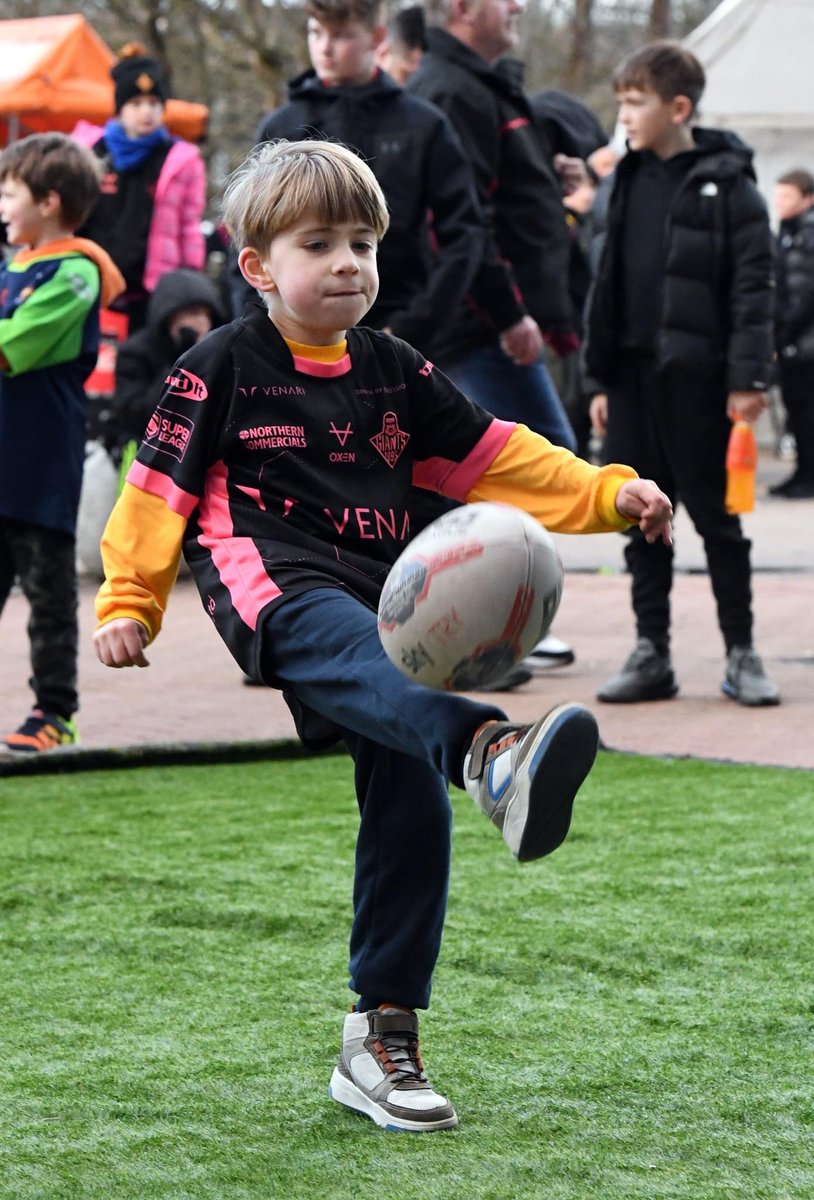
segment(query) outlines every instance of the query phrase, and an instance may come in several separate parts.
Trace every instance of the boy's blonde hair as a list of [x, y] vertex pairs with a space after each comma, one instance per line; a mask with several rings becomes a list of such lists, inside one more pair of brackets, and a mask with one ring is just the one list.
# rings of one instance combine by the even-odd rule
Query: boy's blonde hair
[[227, 180], [222, 208], [224, 222], [238, 251], [248, 246], [261, 252], [267, 250], [272, 240], [307, 214], [313, 214], [327, 224], [360, 223], [371, 228], [379, 240], [385, 235], [389, 222], [385, 198], [373, 173], [360, 157], [342, 144], [318, 140], [293, 142], [280, 140], [260, 144]]

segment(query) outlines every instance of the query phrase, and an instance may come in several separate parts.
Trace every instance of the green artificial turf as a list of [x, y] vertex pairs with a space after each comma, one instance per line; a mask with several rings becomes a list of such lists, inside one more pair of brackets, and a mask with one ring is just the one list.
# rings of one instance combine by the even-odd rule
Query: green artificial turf
[[344, 980], [356, 819], [349, 760], [340, 757], [0, 779], [0, 1198], [151, 1200], [155, 1197], [272, 1200], [572, 1200], [670, 1197], [676, 1200], [810, 1200], [814, 1193], [812, 802], [811, 773], [604, 755], [583, 789], [568, 843], [548, 860], [520, 867], [467, 797], [455, 792], [454, 884], [431, 1013], [422, 1019], [422, 1047], [431, 1078], [457, 1104], [460, 1130], [421, 1136], [388, 1134], [329, 1100], [326, 1090], [350, 996]]

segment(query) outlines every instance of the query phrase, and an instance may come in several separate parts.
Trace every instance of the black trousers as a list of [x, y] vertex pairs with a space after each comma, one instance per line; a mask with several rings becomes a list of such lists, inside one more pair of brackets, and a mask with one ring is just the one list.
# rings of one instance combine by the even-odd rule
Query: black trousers
[[780, 358], [780, 379], [783, 401], [787, 414], [789, 430], [795, 438], [797, 453], [797, 465], [795, 474], [802, 480], [814, 483], [814, 362], [795, 359]]
[[[655, 371], [651, 359], [623, 353], [616, 384], [608, 389], [608, 427], [604, 445], [604, 461], [630, 464], [641, 477], [654, 479], [675, 505], [682, 502], [702, 539], [720, 627], [727, 651], [736, 645], [752, 645], [752, 623], [750, 543], [744, 536], [739, 518], [727, 513], [724, 502], [726, 483], [725, 456], [731, 424], [726, 415], [726, 387], [723, 380], [697, 379], [682, 373]], [[660, 543], [648, 545], [638, 528], [628, 532], [625, 557], [632, 579], [632, 601], [639, 637], [647, 637], [666, 649], [669, 644], [670, 600], [673, 572], [673, 549]]]
[[78, 708], [77, 679], [78, 633], [78, 592], [75, 559], [75, 539], [68, 533], [6, 518], [0, 517], [0, 614], [17, 577], [30, 606], [28, 629], [32, 675], [29, 682], [36, 698], [36, 706], [50, 713], [64, 717], [71, 717]]

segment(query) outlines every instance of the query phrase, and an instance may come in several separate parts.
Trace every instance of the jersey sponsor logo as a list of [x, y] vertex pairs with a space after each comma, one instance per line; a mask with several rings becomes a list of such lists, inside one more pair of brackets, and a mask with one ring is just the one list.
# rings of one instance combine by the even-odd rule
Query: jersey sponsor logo
[[169, 394], [182, 396], [197, 401], [204, 401], [208, 394], [207, 387], [201, 378], [179, 367], [175, 367], [172, 373], [167, 377], [166, 384]]
[[88, 303], [92, 302], [95, 297], [95, 293], [87, 280], [82, 275], [77, 272], [71, 272], [68, 277], [68, 283], [71, 289], [78, 299]]
[[238, 437], [247, 449], [254, 450], [278, 449], [283, 448], [307, 448], [307, 441], [304, 426], [300, 425], [262, 425], [242, 428], [238, 432]]
[[397, 512], [392, 507], [386, 511], [365, 507], [345, 507], [339, 516], [327, 507], [323, 510], [330, 520], [339, 535], [348, 534], [364, 540], [393, 540], [402, 542], [410, 539], [410, 527], [409, 514], [405, 511]]
[[190, 442], [194, 427], [193, 422], [188, 418], [159, 406], [149, 420], [144, 437], [144, 443], [158, 451], [168, 454], [181, 463]]
[[399, 429], [397, 414], [391, 411], [384, 413], [382, 430], [369, 440], [391, 469], [395, 466], [410, 439], [410, 435]]
[[344, 430], [336, 428], [335, 423], [331, 421], [329, 429], [330, 433], [336, 436], [341, 446], [344, 447], [349, 437], [353, 435], [353, 430], [349, 422], [347, 424]]
[[283, 396], [287, 395], [302, 396], [306, 395], [305, 388], [299, 385], [278, 385], [262, 386], [252, 385], [248, 387], [239, 386], [238, 391], [248, 399], [259, 393], [264, 396]]

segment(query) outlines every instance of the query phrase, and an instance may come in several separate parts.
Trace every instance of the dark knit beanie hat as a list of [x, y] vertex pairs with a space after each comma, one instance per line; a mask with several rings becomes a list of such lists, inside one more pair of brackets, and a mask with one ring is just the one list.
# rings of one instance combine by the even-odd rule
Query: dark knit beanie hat
[[130, 43], [121, 50], [119, 60], [112, 68], [111, 73], [115, 87], [115, 106], [118, 113], [127, 101], [143, 96], [154, 96], [164, 104], [168, 97], [169, 90], [167, 77], [161, 65], [154, 59], [147, 56], [145, 47], [138, 43]]

